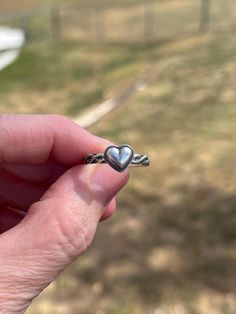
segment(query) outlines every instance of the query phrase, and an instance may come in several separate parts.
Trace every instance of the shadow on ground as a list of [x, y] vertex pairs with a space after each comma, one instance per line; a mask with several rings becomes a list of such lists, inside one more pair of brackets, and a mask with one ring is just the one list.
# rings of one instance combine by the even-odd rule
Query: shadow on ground
[[[125, 303], [137, 299], [145, 308], [145, 304], [157, 305], [171, 297], [175, 300], [181, 298], [193, 299], [195, 294], [199, 291], [211, 291], [223, 295], [230, 293], [236, 293], [236, 218], [235, 214], [236, 202], [236, 195], [225, 194], [209, 186], [203, 184], [193, 188], [186, 185], [176, 187], [180, 199], [175, 204], [167, 205], [160, 195], [153, 196], [134, 191], [127, 197], [120, 201], [120, 211], [113, 221], [106, 225], [102, 224], [95, 244], [80, 267], [75, 263], [70, 271], [77, 278], [79, 286], [89, 289], [95, 287], [100, 297], [109, 297], [114, 300], [116, 295]], [[132, 199], [136, 199], [134, 207]]]

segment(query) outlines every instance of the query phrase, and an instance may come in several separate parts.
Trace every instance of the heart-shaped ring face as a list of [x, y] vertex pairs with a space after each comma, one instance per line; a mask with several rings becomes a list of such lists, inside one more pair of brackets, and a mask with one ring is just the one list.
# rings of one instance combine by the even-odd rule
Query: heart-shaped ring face
[[111, 146], [106, 149], [104, 153], [104, 158], [107, 163], [114, 169], [119, 172], [122, 172], [129, 166], [133, 159], [134, 153], [133, 149], [130, 146], [126, 145], [121, 145], [119, 146]]

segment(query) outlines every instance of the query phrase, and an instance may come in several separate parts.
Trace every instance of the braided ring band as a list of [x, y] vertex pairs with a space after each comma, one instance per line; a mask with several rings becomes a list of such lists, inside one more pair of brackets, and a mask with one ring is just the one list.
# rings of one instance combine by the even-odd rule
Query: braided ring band
[[119, 172], [123, 172], [128, 166], [132, 166], [141, 167], [149, 166], [150, 162], [150, 157], [146, 155], [140, 154], [135, 154], [133, 150], [130, 146], [126, 145], [122, 145], [118, 146], [108, 146], [104, 153], [91, 153], [86, 155], [85, 158], [85, 164], [102, 164], [106, 163], [108, 164], [114, 169]]

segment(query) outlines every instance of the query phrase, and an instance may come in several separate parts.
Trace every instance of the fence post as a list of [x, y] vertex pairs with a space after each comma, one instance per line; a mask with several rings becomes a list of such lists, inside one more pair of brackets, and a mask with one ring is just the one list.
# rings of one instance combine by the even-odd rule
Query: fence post
[[152, 6], [151, 0], [144, 0], [144, 39], [148, 41], [149, 41], [153, 38], [154, 32], [154, 10]]
[[105, 35], [103, 34], [105, 33], [104, 28], [104, 15], [103, 8], [98, 8], [100, 7], [95, 6], [93, 12], [94, 10], [94, 31], [95, 37], [98, 42], [103, 40]]
[[51, 6], [50, 13], [50, 23], [51, 31], [53, 38], [57, 40], [60, 39], [61, 35], [61, 24], [60, 13], [60, 9], [58, 4], [53, 4], [55, 5]]
[[210, 21], [210, 14], [211, 0], [201, 0], [200, 18], [199, 27], [199, 31], [201, 32], [205, 32], [209, 29]]

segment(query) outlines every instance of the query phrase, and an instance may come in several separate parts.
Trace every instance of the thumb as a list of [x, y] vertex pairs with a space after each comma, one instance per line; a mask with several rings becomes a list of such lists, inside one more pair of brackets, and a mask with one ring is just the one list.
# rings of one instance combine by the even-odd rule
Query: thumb
[[128, 176], [126, 172], [121, 174], [116, 172], [106, 165], [93, 165], [89, 166], [78, 166], [71, 169], [64, 174], [44, 195], [40, 201], [32, 205], [23, 221], [14, 228], [1, 235], [0, 240], [0, 308], [10, 312], [18, 313], [24, 311], [35, 297], [68, 265], [76, 258], [82, 254], [91, 243], [95, 233], [97, 225], [106, 206], [123, 186], [127, 182]]

